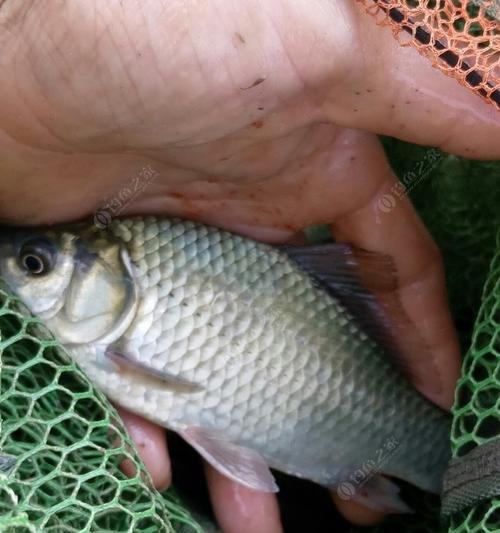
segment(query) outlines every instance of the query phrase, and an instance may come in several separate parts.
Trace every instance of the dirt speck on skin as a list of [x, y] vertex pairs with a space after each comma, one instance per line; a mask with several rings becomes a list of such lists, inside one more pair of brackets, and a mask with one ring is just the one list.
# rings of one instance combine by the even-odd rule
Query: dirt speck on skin
[[235, 32], [235, 36], [240, 43], [242, 44], [246, 44], [246, 41], [242, 34], [238, 32]]
[[175, 191], [173, 192], [169, 192], [168, 195], [169, 196], [173, 198], [175, 198], [180, 199], [185, 197], [185, 195], [179, 192], [175, 192]]
[[239, 89], [244, 90], [248, 90], [258, 86], [259, 85], [266, 81], [266, 77], [261, 77], [257, 79], [252, 83], [252, 84], [246, 87], [242, 87]]

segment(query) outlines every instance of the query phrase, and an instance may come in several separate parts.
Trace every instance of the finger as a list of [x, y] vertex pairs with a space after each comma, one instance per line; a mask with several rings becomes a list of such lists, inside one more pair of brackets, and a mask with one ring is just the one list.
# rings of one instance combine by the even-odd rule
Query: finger
[[283, 530], [281, 525], [279, 509], [275, 494], [258, 492], [236, 483], [219, 473], [209, 465], [205, 463], [206, 476], [212, 503], [217, 520], [224, 533], [281, 533]]
[[[116, 407], [125, 425], [129, 434], [133, 440], [140, 456], [152, 478], [155, 487], [159, 490], [163, 490], [169, 487], [171, 483], [171, 468], [167, 445], [165, 429], [121, 407]], [[121, 466], [125, 474], [131, 476], [135, 475], [135, 468], [133, 464], [130, 460], [125, 460]]]
[[[455, 385], [459, 375], [459, 346], [448, 306], [443, 265], [439, 251], [428, 232], [416, 213], [407, 195], [397, 193], [397, 179], [388, 164], [379, 142], [374, 138], [365, 142], [358, 172], [363, 172], [369, 167], [376, 186], [367, 202], [337, 218], [331, 227], [337, 241], [351, 243], [359, 247], [386, 254], [393, 258], [398, 275], [399, 295], [404, 309], [425, 343], [429, 348], [428, 353], [422, 353], [422, 344], [413, 344], [406, 339], [401, 339], [400, 345], [404, 347], [404, 355], [409, 365], [417, 388], [434, 401], [445, 408], [451, 408]], [[384, 201], [389, 195], [394, 202], [388, 210]], [[353, 180], [357, 178], [354, 168]]]
[[330, 494], [336, 506], [339, 511], [347, 520], [356, 525], [365, 526], [377, 524], [383, 520], [385, 516], [384, 513], [367, 508], [351, 500], [342, 500], [334, 491]]
[[326, 115], [337, 124], [393, 136], [415, 143], [436, 146], [446, 151], [469, 157], [500, 158], [500, 112], [495, 107], [432, 66], [432, 62], [423, 56], [413, 47], [402, 47], [393, 36], [391, 29], [374, 24], [374, 17], [366, 13], [361, 3], [354, 3], [352, 8], [357, 11], [358, 56], [351, 56], [355, 68], [350, 69], [353, 75], [347, 76], [341, 90], [336, 85], [325, 105]]

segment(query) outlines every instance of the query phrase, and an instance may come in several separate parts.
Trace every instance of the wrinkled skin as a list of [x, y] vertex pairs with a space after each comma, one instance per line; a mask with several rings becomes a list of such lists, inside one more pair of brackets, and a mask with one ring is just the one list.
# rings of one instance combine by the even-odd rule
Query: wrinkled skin
[[[312, 223], [330, 223], [336, 239], [393, 255], [397, 265], [403, 305], [432, 350], [428, 359], [421, 359], [409, 347], [406, 354], [418, 388], [439, 405], [450, 406], [459, 366], [458, 346], [448, 310], [440, 254], [407, 199], [401, 199], [389, 213], [380, 211], [380, 199], [396, 182], [374, 133], [383, 133], [469, 157], [500, 158], [500, 113], [437, 71], [412, 49], [398, 47], [389, 30], [377, 27], [360, 6], [348, 0], [238, 0], [70, 0], [4, 0], [0, 2], [0, 90], [0, 217], [4, 222], [25, 224], [56, 223], [92, 215], [105, 200], [114, 198], [149, 165], [157, 176], [120, 214], [151, 213], [177, 215], [213, 223], [265, 241], [282, 243]], [[226, 533], [274, 533], [282, 531], [275, 497], [239, 487], [207, 467], [207, 477], [217, 516]], [[164, 431], [132, 414], [122, 414], [158, 487], [170, 483], [170, 467]], [[371, 523], [381, 517], [349, 502], [336, 501], [342, 513], [357, 523]]]

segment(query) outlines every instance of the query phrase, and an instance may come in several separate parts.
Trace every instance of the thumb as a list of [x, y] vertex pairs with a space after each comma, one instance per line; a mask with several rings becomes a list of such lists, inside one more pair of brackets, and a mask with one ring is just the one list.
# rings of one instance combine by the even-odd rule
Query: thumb
[[355, 75], [351, 75], [341, 91], [335, 90], [325, 104], [325, 112], [330, 120], [340, 125], [392, 136], [414, 143], [440, 147], [444, 151], [471, 158], [500, 159], [500, 113], [496, 107], [432, 66], [432, 62], [423, 56], [414, 48], [401, 46], [393, 36], [389, 28], [376, 25], [375, 19], [358, 4], [359, 44], [363, 58]]

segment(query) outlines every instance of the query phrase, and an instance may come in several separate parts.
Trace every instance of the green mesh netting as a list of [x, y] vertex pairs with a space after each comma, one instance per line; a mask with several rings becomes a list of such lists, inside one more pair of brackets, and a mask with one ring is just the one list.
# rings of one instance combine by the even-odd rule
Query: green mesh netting
[[[28, 315], [18, 301], [0, 287], [0, 421], [0, 453], [16, 457], [16, 462], [11, 471], [0, 475], [0, 531], [108, 532], [174, 532], [173, 524], [184, 524], [186, 533], [201, 531], [174, 500], [162, 498], [151, 486], [151, 482], [113, 408], [66, 356], [39, 322]], [[125, 459], [132, 461], [137, 475], [127, 479], [118, 466]]]
[[[458, 384], [451, 439], [454, 456], [462, 456], [479, 445], [498, 438], [500, 434], [500, 280], [500, 232], [498, 238], [497, 252], [491, 266], [491, 271], [484, 289], [484, 297], [474, 330], [471, 347], [464, 361], [463, 375]], [[452, 515], [450, 533], [464, 533], [473, 531], [496, 532], [500, 531], [500, 496], [482, 503], [469, 510]]]
[[[17, 457], [16, 464], [10, 473], [0, 474], [0, 531], [174, 531], [186, 533], [203, 531], [182, 508], [182, 503], [171, 491], [162, 496], [152, 489], [150, 481], [112, 407], [68, 360], [38, 322], [23, 311], [16, 300], [0, 288], [0, 421], [0, 452]], [[393, 166], [404, 183], [408, 184], [412, 198], [443, 252], [452, 309], [465, 350], [474, 339], [464, 364], [464, 376], [460, 382], [452, 440], [454, 454], [459, 455], [498, 432], [500, 372], [496, 364], [499, 356], [500, 243], [494, 244], [499, 222], [500, 190], [498, 183], [500, 163], [472, 162], [441, 154], [436, 158], [436, 151], [386, 139], [386, 147]], [[404, 495], [417, 512], [414, 516], [394, 517], [373, 530], [380, 532], [453, 532], [500, 531], [500, 499], [481, 504], [448, 522], [440, 519], [438, 499], [405, 486]], [[127, 479], [118, 466], [125, 457], [136, 465], [136, 477]], [[486, 286], [488, 268], [496, 249], [497, 254]], [[214, 526], [204, 520], [203, 529], [215, 531]], [[485, 299], [478, 317], [482, 291]]]

